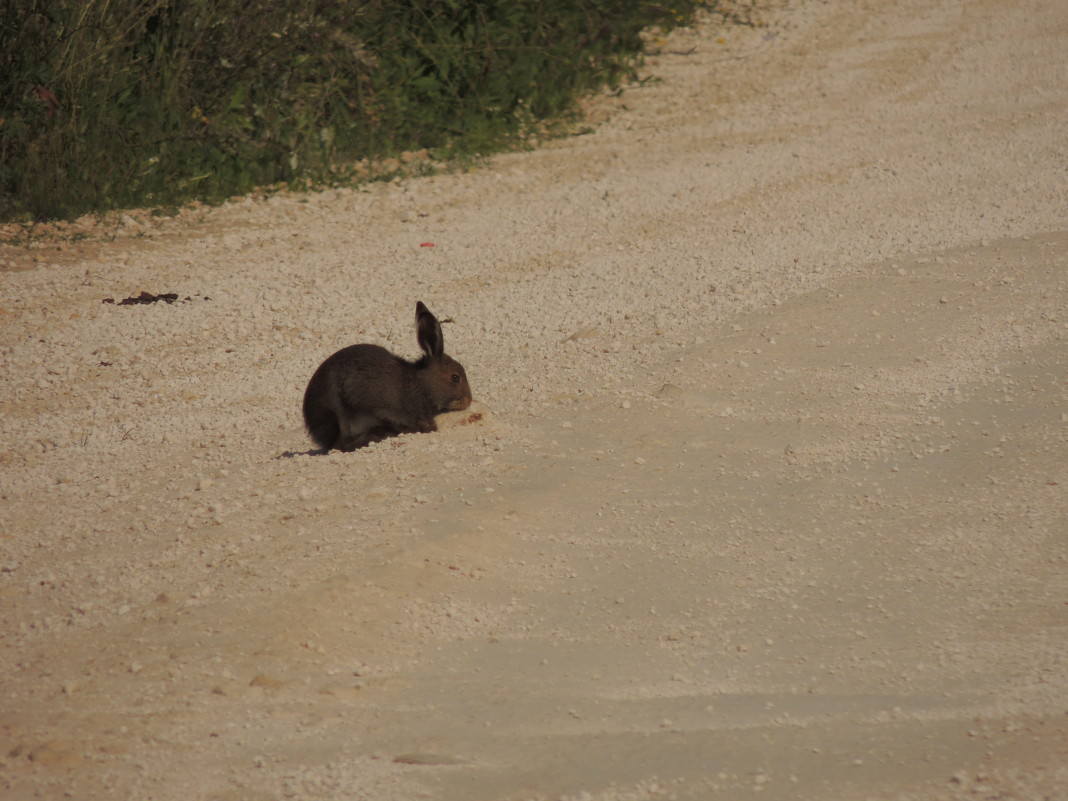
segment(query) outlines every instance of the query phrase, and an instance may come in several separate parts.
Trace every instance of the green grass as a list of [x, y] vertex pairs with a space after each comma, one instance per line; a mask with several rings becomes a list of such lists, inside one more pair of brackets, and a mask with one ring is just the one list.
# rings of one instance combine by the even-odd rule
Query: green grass
[[69, 218], [84, 213], [125, 207], [177, 205], [195, 199], [212, 201], [280, 182], [305, 186], [345, 182], [361, 175], [357, 163], [427, 148], [437, 159], [490, 152], [515, 145], [545, 121], [567, 115], [581, 95], [631, 78], [640, 62], [643, 28], [655, 24], [665, 29], [691, 20], [695, 0], [565, 2], [549, 0], [523, 2], [255, 0], [0, 0], [0, 220], [26, 221]]

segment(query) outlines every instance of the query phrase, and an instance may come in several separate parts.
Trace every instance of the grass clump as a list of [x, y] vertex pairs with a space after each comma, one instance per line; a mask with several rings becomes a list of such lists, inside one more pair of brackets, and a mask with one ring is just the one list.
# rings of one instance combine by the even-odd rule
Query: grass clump
[[329, 182], [346, 178], [346, 164], [424, 148], [441, 156], [489, 151], [509, 145], [542, 120], [567, 112], [580, 95], [632, 76], [640, 58], [642, 29], [654, 23], [665, 29], [689, 20], [697, 4], [692, 0], [600, 0], [578, 3], [555, 0], [410, 0], [406, 2], [319, 0], [0, 0], [0, 220], [56, 219], [113, 208], [218, 199], [279, 182]]

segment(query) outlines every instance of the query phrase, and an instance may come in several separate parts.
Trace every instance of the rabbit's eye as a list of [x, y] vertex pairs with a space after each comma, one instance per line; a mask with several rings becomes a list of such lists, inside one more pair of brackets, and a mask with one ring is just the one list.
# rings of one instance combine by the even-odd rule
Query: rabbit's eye
[[454, 384], [458, 384], [460, 382], [460, 378], [459, 374], [458, 374], [453, 373], [451, 379]]

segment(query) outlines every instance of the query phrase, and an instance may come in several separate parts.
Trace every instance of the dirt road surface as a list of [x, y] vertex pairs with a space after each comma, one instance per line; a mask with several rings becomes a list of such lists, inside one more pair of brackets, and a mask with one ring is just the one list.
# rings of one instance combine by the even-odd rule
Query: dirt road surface
[[[1066, 799], [1068, 794], [1068, 21], [1063, 2], [827, 0], [772, 9], [763, 28], [702, 28], [674, 33], [648, 67], [659, 79], [597, 104], [594, 130], [460, 174], [400, 180], [355, 190], [246, 199], [167, 221], [129, 213], [111, 238], [0, 250], [0, 410], [0, 794], [4, 799], [637, 801], [647, 799]], [[340, 346], [367, 340], [416, 356], [412, 317], [419, 298], [444, 320], [446, 349], [466, 366], [478, 405], [436, 433], [399, 437], [351, 454], [317, 454], [301, 429], [300, 398], [314, 367]], [[178, 294], [175, 303], [109, 304], [140, 292]]]

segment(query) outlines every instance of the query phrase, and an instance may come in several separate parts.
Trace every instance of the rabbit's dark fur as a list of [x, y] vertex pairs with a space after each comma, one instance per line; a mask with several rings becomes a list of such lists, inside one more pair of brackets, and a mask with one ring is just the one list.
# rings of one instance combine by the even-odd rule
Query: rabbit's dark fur
[[417, 338], [424, 355], [418, 361], [410, 362], [377, 345], [361, 344], [346, 347], [326, 359], [313, 374], [303, 398], [303, 415], [309, 435], [322, 448], [350, 451], [401, 433], [436, 431], [435, 416], [441, 412], [466, 409], [473, 399], [463, 366], [444, 353], [442, 330], [439, 322], [422, 303], [416, 305]]

